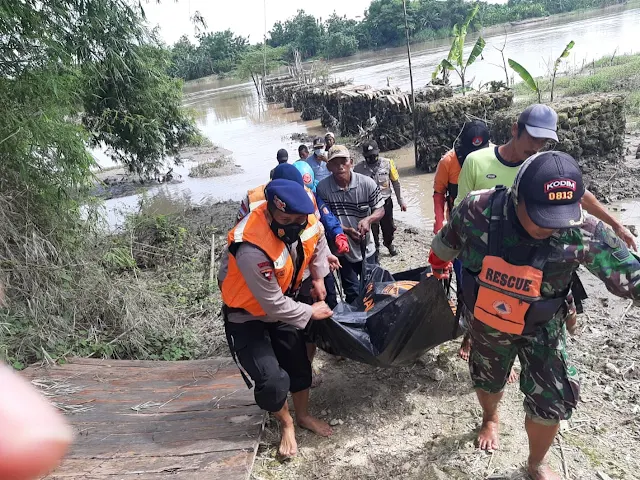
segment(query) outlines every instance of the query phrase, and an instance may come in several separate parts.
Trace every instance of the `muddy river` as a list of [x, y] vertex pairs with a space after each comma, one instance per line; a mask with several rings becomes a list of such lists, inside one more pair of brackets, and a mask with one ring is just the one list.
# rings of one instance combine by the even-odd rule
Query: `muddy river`
[[[188, 178], [189, 164], [174, 170], [183, 179], [183, 183], [160, 187], [147, 191], [147, 195], [159, 195], [168, 208], [175, 199], [187, 197], [192, 201], [240, 199], [248, 189], [265, 182], [269, 172], [276, 163], [275, 156], [279, 148], [288, 148], [291, 160], [296, 159], [298, 142], [291, 141], [291, 133], [324, 134], [319, 121], [303, 122], [296, 113], [277, 105], [265, 105], [260, 102], [251, 83], [240, 83], [230, 80], [195, 81], [185, 87], [185, 105], [194, 110], [199, 128], [214, 143], [231, 151], [235, 163], [244, 168], [242, 174], [206, 179]], [[504, 78], [504, 72], [494, 64], [502, 63], [497, 49], [503, 46], [506, 32], [507, 44], [504, 54], [523, 64], [535, 75], [545, 74], [551, 59], [555, 59], [570, 40], [576, 41], [567, 68], [580, 68], [585, 63], [608, 54], [630, 52], [637, 43], [637, 30], [640, 23], [640, 8], [620, 7], [585, 13], [559, 16], [535, 24], [487, 29], [483, 34], [487, 42], [483, 59], [472, 66], [468, 78], [473, 78], [475, 84]], [[379, 87], [388, 84], [408, 89], [409, 83], [405, 48], [363, 53], [331, 64], [333, 76]], [[397, 212], [397, 218], [413, 225], [431, 228], [433, 215], [432, 194], [433, 175], [419, 172], [414, 167], [413, 147], [384, 153], [398, 164], [402, 184], [409, 207], [407, 212]], [[435, 41], [412, 46], [415, 86], [419, 87], [427, 83], [435, 66], [449, 51], [448, 41]], [[108, 200], [105, 206], [110, 225], [118, 224], [123, 211], [137, 208], [139, 195]], [[623, 218], [631, 223], [640, 224], [640, 211], [635, 202], [626, 202]], [[108, 166], [110, 162], [100, 155], [100, 163]], [[468, 47], [476, 40], [470, 38]]]

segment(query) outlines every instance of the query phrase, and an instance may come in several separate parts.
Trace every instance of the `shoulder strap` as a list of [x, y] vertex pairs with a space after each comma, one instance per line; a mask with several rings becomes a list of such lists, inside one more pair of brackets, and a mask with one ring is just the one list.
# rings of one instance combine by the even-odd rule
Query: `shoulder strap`
[[550, 238], [537, 248], [530, 263], [532, 267], [533, 267], [543, 272], [544, 267], [546, 264], [551, 253], [553, 249]]
[[506, 203], [507, 195], [507, 191], [506, 187], [500, 185], [496, 187], [491, 199], [490, 216], [488, 238], [488, 254], [494, 256], [500, 256], [502, 251], [503, 237], [504, 208]]

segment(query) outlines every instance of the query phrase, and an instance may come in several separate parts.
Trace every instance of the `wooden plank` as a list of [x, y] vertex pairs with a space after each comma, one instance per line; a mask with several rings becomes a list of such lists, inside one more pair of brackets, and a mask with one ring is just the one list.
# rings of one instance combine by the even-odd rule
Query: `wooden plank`
[[234, 363], [228, 358], [185, 362], [151, 362], [75, 359], [64, 365], [44, 368], [30, 367], [22, 373], [25, 377], [40, 383], [49, 394], [68, 391], [74, 392], [50, 398], [61, 405], [82, 405], [90, 409], [68, 417], [78, 434], [69, 454], [59, 469], [46, 478], [50, 480], [86, 479], [105, 480], [134, 478], [138, 480], [170, 478], [174, 480], [187, 479], [193, 480], [219, 478], [234, 480], [246, 480], [250, 475], [264, 421], [264, 414], [254, 403], [252, 390], [247, 389]]
[[189, 371], [202, 378], [209, 377], [235, 376], [238, 371], [234, 364], [222, 364], [216, 363], [211, 364], [187, 365], [176, 366], [172, 365], [159, 366], [155, 368], [138, 368], [130, 366], [119, 367], [115, 364], [90, 365], [78, 364], [65, 364], [52, 367], [30, 367], [22, 373], [28, 376], [35, 377], [39, 375], [52, 376], [74, 376], [85, 375], [89, 378], [94, 375], [98, 376], [107, 375], [132, 381], [142, 378], [152, 378], [157, 379], [179, 377], [189, 383], [191, 382]]
[[110, 458], [147, 457], [170, 456], [193, 456], [219, 452], [248, 451], [254, 448], [257, 441], [257, 433], [255, 432], [245, 433], [246, 437], [242, 439], [237, 436], [219, 439], [211, 438], [201, 439], [197, 441], [189, 440], [162, 445], [150, 441], [146, 443], [140, 443], [133, 445], [123, 443], [119, 444], [102, 442], [93, 444], [83, 444], [81, 450], [73, 448], [67, 458], [85, 460], [92, 458], [102, 458], [106, 456]]
[[192, 456], [133, 457], [127, 458], [87, 459], [68, 459], [59, 470], [55, 472], [55, 477], [68, 478], [82, 473], [93, 476], [116, 475], [132, 475], [197, 472], [203, 470], [227, 469], [236, 468], [245, 471], [251, 466], [252, 456], [252, 451], [234, 451], [232, 452], [217, 452]]
[[113, 428], [127, 428], [126, 425], [130, 423], [137, 423], [142, 422], [152, 426], [159, 423], [189, 421], [193, 419], [197, 419], [204, 422], [228, 421], [232, 423], [242, 423], [244, 416], [248, 416], [252, 418], [262, 418], [262, 412], [256, 412], [255, 405], [237, 406], [231, 409], [215, 409], [199, 412], [179, 412], [175, 413], [167, 412], [154, 412], [154, 408], [137, 413], [133, 411], [128, 411], [115, 415], [104, 416], [103, 412], [94, 411], [84, 412], [75, 417], [74, 423], [78, 428], [101, 427], [105, 424]]
[[[190, 368], [202, 366], [231, 365], [235, 365], [232, 359], [227, 357], [219, 357], [199, 360], [177, 361], [172, 362], [157, 360], [125, 360], [103, 359], [74, 357], [67, 359], [67, 363], [55, 366], [55, 368], [66, 367], [70, 365], [99, 366], [116, 366], [120, 368], [130, 367], [135, 368]], [[51, 367], [41, 367], [37, 366], [30, 366], [27, 370], [31, 369], [48, 368]]]

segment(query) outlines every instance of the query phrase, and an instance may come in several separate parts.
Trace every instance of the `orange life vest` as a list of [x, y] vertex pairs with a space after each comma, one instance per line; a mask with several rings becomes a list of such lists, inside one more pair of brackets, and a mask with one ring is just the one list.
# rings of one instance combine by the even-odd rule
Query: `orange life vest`
[[530, 333], [539, 325], [550, 321], [565, 303], [566, 295], [551, 298], [542, 296], [543, 270], [551, 250], [548, 241], [539, 247], [530, 260], [529, 265], [517, 266], [509, 263], [503, 259], [502, 232], [505, 223], [504, 212], [507, 197], [506, 188], [497, 188], [491, 202], [491, 217], [488, 235], [488, 251], [483, 260], [481, 270], [478, 274], [474, 274], [465, 269], [463, 273], [462, 286], [462, 295], [466, 306], [472, 311], [475, 318], [481, 322], [502, 332], [519, 335]]
[[228, 271], [221, 287], [223, 303], [228, 307], [242, 309], [256, 316], [262, 316], [266, 314], [249, 289], [237, 265], [234, 254], [240, 244], [245, 242], [254, 245], [264, 252], [271, 261], [273, 273], [285, 295], [293, 296], [297, 291], [302, 281], [303, 273], [308, 266], [323, 232], [315, 215], [308, 215], [308, 225], [300, 236], [304, 258], [298, 267], [294, 264], [289, 253], [288, 246], [273, 234], [266, 217], [267, 205], [264, 201], [239, 222], [228, 234], [228, 248], [229, 252]]
[[[247, 191], [247, 195], [249, 202], [249, 208], [251, 212], [258, 206], [266, 202], [265, 190], [267, 186], [266, 184]], [[308, 188], [304, 187], [309, 197], [312, 201], [314, 205], [315, 209], [314, 213], [317, 219], [320, 219], [320, 214], [314, 193]]]

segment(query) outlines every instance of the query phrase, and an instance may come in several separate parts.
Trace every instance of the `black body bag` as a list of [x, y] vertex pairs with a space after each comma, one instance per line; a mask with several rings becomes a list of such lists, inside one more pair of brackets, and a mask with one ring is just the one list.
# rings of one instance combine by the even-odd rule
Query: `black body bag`
[[457, 324], [453, 311], [441, 282], [431, 275], [431, 267], [422, 268], [401, 272], [393, 275], [379, 266], [367, 266], [366, 274], [362, 278], [359, 297], [351, 304], [339, 303], [335, 309], [332, 317], [322, 321], [309, 321], [308, 335], [320, 348], [328, 353], [371, 365], [383, 367], [401, 366], [413, 363], [427, 351], [456, 337]]

